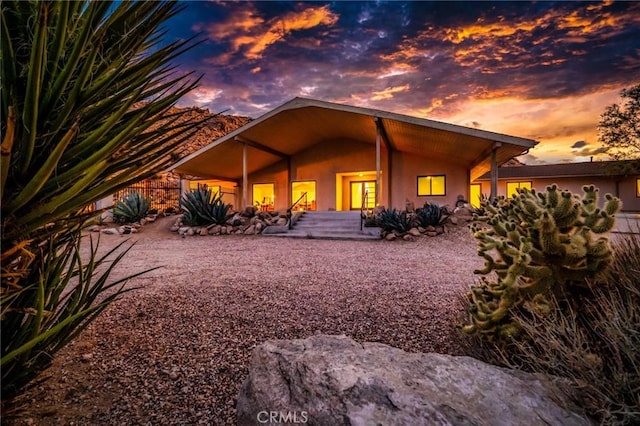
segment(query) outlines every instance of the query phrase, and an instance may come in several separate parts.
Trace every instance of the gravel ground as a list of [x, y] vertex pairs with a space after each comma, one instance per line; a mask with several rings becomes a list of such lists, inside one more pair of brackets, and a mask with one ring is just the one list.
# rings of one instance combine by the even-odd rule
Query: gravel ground
[[[252, 347], [266, 340], [304, 338], [317, 333], [348, 335], [359, 341], [378, 341], [410, 351], [461, 354], [454, 330], [461, 309], [456, 296], [473, 282], [472, 270], [482, 265], [469, 231], [463, 227], [435, 238], [422, 238], [414, 242], [340, 241], [272, 238], [259, 236], [180, 237], [169, 232], [170, 217], [147, 226], [131, 239], [138, 242], [113, 274], [121, 277], [154, 266], [164, 267], [132, 280], [127, 285], [142, 287], [114, 303], [71, 344], [59, 353], [52, 367], [43, 376], [49, 379], [24, 394], [15, 404], [23, 410], [9, 424], [106, 424], [235, 424], [236, 396], [246, 375]], [[122, 241], [121, 237], [104, 235], [100, 246], [104, 249]]]

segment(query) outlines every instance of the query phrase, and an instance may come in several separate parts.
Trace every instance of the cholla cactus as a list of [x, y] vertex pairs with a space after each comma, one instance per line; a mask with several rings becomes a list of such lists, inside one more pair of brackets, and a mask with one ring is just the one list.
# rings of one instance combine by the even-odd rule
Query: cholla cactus
[[569, 297], [574, 286], [581, 284], [588, 277], [597, 277], [611, 261], [612, 253], [606, 236], [595, 237], [611, 230], [615, 222], [614, 216], [621, 208], [621, 201], [608, 193], [602, 210], [597, 207], [597, 189], [592, 186], [583, 187], [584, 194], [582, 198], [567, 191], [559, 191], [556, 185], [548, 186], [545, 192], [523, 189], [511, 199], [500, 197], [494, 205], [484, 199], [482, 206], [485, 212], [471, 227], [478, 242], [478, 254], [486, 260], [485, 267], [474, 273], [485, 275], [495, 272], [498, 280], [492, 281], [486, 277], [468, 293], [470, 324], [462, 325], [462, 330], [469, 334], [478, 333], [490, 339], [510, 337], [518, 333], [518, 325], [510, 318], [509, 311], [514, 308], [522, 308], [544, 315], [551, 310], [547, 297], [550, 293]]

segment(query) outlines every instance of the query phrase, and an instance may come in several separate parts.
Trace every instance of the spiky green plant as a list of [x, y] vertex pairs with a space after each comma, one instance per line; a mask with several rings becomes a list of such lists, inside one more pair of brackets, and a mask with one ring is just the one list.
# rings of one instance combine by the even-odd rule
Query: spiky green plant
[[149, 211], [151, 203], [151, 198], [146, 198], [142, 195], [136, 192], [132, 192], [124, 197], [116, 203], [116, 205], [113, 210], [113, 214], [114, 220], [118, 223], [131, 223], [139, 221], [145, 217]]
[[487, 215], [476, 218], [481, 223], [472, 225], [474, 236], [478, 241], [478, 254], [485, 259], [485, 268], [474, 272], [485, 276], [480, 284], [472, 287], [468, 294], [470, 323], [463, 326], [462, 330], [468, 333], [477, 333], [489, 339], [503, 339], [508, 340], [519, 332], [519, 324], [513, 319], [512, 310], [519, 309], [548, 314], [552, 309], [549, 300], [550, 295], [570, 301], [578, 295], [587, 278], [596, 278], [604, 272], [612, 257], [608, 239], [603, 235], [596, 239], [595, 234], [605, 234], [613, 227], [615, 214], [621, 207], [620, 200], [607, 194], [603, 209], [597, 207], [597, 189], [592, 186], [583, 187], [584, 197], [574, 196], [568, 191], [561, 191], [553, 184], [544, 192], [524, 189], [511, 199], [500, 198], [495, 205], [488, 202], [481, 203]]
[[425, 202], [422, 208], [416, 210], [415, 220], [418, 225], [424, 227], [441, 225], [449, 216], [446, 212], [446, 208], [434, 202]]
[[[93, 256], [80, 265], [77, 255], [83, 207], [135, 182], [152, 175], [170, 164], [180, 145], [199, 124], [181, 120], [183, 112], [169, 113], [169, 109], [198, 83], [188, 75], [173, 75], [172, 60], [195, 44], [191, 39], [163, 45], [160, 25], [180, 10], [176, 2], [28, 1], [7, 1], [1, 3], [1, 59], [0, 63], [2, 133], [0, 187], [2, 235], [2, 265], [0, 303], [2, 330], [2, 398], [9, 397], [49, 364], [54, 353], [116, 296], [101, 300], [96, 296], [104, 292], [106, 275], [94, 276], [95, 267], [101, 263]], [[69, 295], [73, 309], [63, 301], [69, 276], [78, 288]]]
[[383, 208], [376, 217], [376, 225], [381, 228], [383, 232], [391, 232], [404, 233], [408, 231], [411, 227], [412, 218], [407, 213], [405, 210], [398, 210], [394, 208], [389, 209]]
[[231, 204], [227, 204], [222, 201], [222, 194], [212, 193], [212, 190], [207, 188], [199, 188], [183, 194], [181, 207], [183, 211], [183, 223], [188, 226], [199, 226], [215, 224], [223, 224], [233, 215], [229, 213], [231, 208]]

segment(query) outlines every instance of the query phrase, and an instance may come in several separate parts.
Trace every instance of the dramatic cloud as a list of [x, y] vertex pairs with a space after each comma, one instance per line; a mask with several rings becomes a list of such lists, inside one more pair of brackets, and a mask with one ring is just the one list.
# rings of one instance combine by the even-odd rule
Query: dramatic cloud
[[578, 141], [571, 145], [571, 148], [574, 149], [582, 148], [588, 145], [585, 141]]
[[597, 123], [605, 107], [619, 100], [619, 90], [636, 83], [640, 70], [640, 3], [626, 2], [577, 3], [568, 2], [229, 2], [187, 2], [185, 12], [176, 17], [168, 32], [174, 39], [191, 37], [197, 31], [207, 40], [186, 55], [179, 67], [204, 73], [201, 87], [184, 98], [180, 104], [206, 107], [213, 111], [228, 110], [232, 113], [257, 117], [296, 96], [302, 96], [430, 118], [498, 132], [533, 138], [542, 142], [531, 153], [540, 161], [577, 160], [603, 154], [597, 143]]

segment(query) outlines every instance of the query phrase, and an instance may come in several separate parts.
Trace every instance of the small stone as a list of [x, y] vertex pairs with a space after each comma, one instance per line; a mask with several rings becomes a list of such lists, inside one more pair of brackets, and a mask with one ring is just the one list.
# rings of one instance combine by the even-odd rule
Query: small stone
[[457, 225], [458, 224], [458, 220], [457, 217], [453, 216], [450, 216], [449, 219], [450, 223], [454, 225]]
[[438, 233], [434, 231], [430, 232], [426, 232], [426, 235], [430, 237], [434, 237], [438, 235]]
[[179, 226], [177, 225], [173, 225], [170, 229], [171, 232], [178, 232], [179, 230]]
[[195, 235], [195, 231], [194, 228], [189, 227], [185, 233], [185, 235], [190, 236], [191, 236]]
[[192, 228], [189, 227], [183, 226], [178, 228], [178, 233], [182, 235], [188, 233], [186, 232]]
[[260, 233], [263, 229], [264, 228], [264, 224], [262, 222], [258, 222], [257, 224], [256, 222], [255, 229], [256, 233]]
[[405, 241], [415, 241], [415, 237], [412, 235], [408, 233], [401, 238]]
[[425, 228], [425, 232], [435, 232], [436, 230], [436, 228], [432, 226], [428, 226]]
[[207, 228], [206, 227], [202, 227], [200, 230], [199, 235], [202, 236], [207, 236], [209, 233]]
[[250, 235], [255, 234], [256, 225], [250, 225], [244, 232], [245, 235]]
[[169, 374], [169, 378], [172, 380], [176, 380], [180, 377], [179, 376], [178, 372], [174, 371], [171, 371]]
[[415, 237], [421, 236], [421, 232], [416, 228], [412, 228], [408, 231], [408, 235], [411, 235]]
[[156, 222], [155, 221], [157, 216], [150, 215], [145, 218], [145, 220], [150, 223]]
[[141, 218], [139, 222], [139, 226], [143, 226], [149, 221], [145, 218]]
[[115, 228], [106, 228], [102, 230], [103, 235], [104, 234], [111, 235], [118, 235], [121, 233]]
[[84, 362], [88, 362], [92, 360], [93, 358], [93, 354], [89, 353], [86, 353], [81, 356], [82, 361]]
[[384, 237], [386, 241], [392, 241], [397, 239], [397, 236], [392, 232], [391, 232]]

